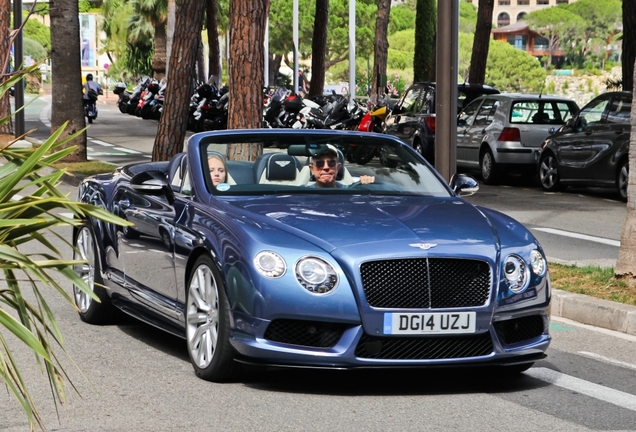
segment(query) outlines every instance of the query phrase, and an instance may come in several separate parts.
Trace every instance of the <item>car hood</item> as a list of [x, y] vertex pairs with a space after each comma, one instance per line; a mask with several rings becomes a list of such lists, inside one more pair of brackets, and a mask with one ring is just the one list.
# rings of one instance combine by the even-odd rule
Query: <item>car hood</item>
[[[275, 230], [266, 230], [263, 226], [272, 226], [304, 239], [329, 252], [335, 249], [358, 249], [357, 256], [374, 244], [381, 243], [386, 247], [398, 243], [410, 250], [417, 248], [437, 247], [435, 252], [439, 253], [447, 248], [456, 254], [458, 245], [465, 246], [464, 253], [493, 256], [499, 244], [498, 235], [489, 218], [478, 208], [458, 198], [420, 197], [348, 196], [313, 196], [261, 197], [244, 201], [235, 201], [230, 204], [240, 208], [237, 213], [243, 213], [244, 221], [251, 221], [264, 236], [276, 236]], [[376, 252], [379, 247], [372, 247]]]

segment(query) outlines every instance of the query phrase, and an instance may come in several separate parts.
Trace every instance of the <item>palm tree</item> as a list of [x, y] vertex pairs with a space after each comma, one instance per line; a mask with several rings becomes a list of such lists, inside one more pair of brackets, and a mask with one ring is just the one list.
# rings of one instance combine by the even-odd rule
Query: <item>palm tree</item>
[[130, 18], [129, 37], [132, 42], [138, 41], [151, 35], [151, 40], [154, 39], [154, 54], [152, 64], [153, 77], [159, 81], [165, 75], [167, 59], [166, 58], [167, 36], [166, 29], [168, 9], [168, 4], [167, 0], [131, 0], [133, 10], [133, 14]]
[[74, 137], [67, 145], [74, 146], [74, 151], [67, 155], [66, 162], [87, 161], [86, 134], [75, 134], [79, 130], [84, 130], [86, 125], [82, 97], [82, 83], [80, 59], [80, 33], [78, 15], [78, 0], [57, 0], [50, 5], [51, 32], [52, 98], [51, 131], [56, 132], [67, 121], [71, 127], [65, 129], [63, 137]]

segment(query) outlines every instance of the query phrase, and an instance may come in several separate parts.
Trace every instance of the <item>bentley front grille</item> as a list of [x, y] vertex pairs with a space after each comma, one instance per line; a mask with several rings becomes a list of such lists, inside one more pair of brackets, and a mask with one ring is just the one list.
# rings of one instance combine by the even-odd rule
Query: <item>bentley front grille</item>
[[275, 342], [308, 347], [327, 348], [334, 346], [341, 337], [347, 326], [342, 324], [284, 319], [278, 319], [271, 322], [267, 328], [264, 337], [268, 340]]
[[386, 338], [372, 337], [364, 334], [357, 345], [355, 353], [357, 357], [373, 359], [412, 360], [453, 359], [487, 356], [493, 352], [493, 346], [490, 334], [485, 333], [467, 336], [421, 337], [390, 337]]
[[508, 320], [495, 322], [494, 325], [498, 336], [502, 343], [508, 345], [517, 343], [528, 340], [533, 339], [542, 335], [544, 330], [544, 324], [542, 316], [538, 315], [532, 315], [530, 316]]
[[489, 297], [491, 286], [491, 277], [490, 266], [484, 261], [465, 259], [433, 258], [422, 258], [420, 259], [402, 259], [366, 262], [362, 264], [360, 269], [364, 292], [369, 306], [380, 308], [395, 308], [406, 309], [475, 307], [486, 305]]

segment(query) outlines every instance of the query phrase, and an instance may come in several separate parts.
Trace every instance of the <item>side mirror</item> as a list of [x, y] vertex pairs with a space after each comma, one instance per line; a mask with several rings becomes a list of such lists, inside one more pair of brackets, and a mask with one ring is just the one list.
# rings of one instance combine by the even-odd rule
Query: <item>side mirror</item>
[[164, 196], [170, 204], [173, 204], [175, 200], [175, 196], [171, 186], [166, 178], [165, 174], [159, 171], [148, 171], [137, 174], [130, 180], [130, 185], [133, 190], [143, 195], [156, 196]]
[[460, 173], [455, 173], [452, 177], [449, 184], [451, 188], [458, 196], [463, 197], [470, 196], [476, 193], [479, 189], [479, 185], [477, 181], [471, 176], [466, 174]]

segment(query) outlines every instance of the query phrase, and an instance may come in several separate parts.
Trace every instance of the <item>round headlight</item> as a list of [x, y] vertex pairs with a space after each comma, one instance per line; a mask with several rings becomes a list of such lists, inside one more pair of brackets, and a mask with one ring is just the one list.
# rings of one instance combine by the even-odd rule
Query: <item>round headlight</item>
[[286, 264], [282, 257], [276, 253], [271, 251], [262, 251], [257, 254], [254, 259], [254, 265], [258, 272], [267, 277], [274, 278], [282, 277], [286, 270]]
[[323, 260], [315, 257], [305, 257], [298, 261], [296, 265], [296, 277], [298, 281], [304, 288], [313, 293], [327, 293], [331, 291], [337, 286], [338, 278], [336, 271], [330, 264]]
[[507, 284], [510, 290], [515, 293], [521, 293], [526, 289], [529, 283], [529, 271], [528, 267], [523, 259], [516, 255], [509, 255], [505, 260], [503, 269]]
[[545, 260], [542, 255], [538, 250], [533, 250], [530, 255], [530, 262], [532, 270], [535, 275], [542, 276], [546, 273], [546, 264]]

